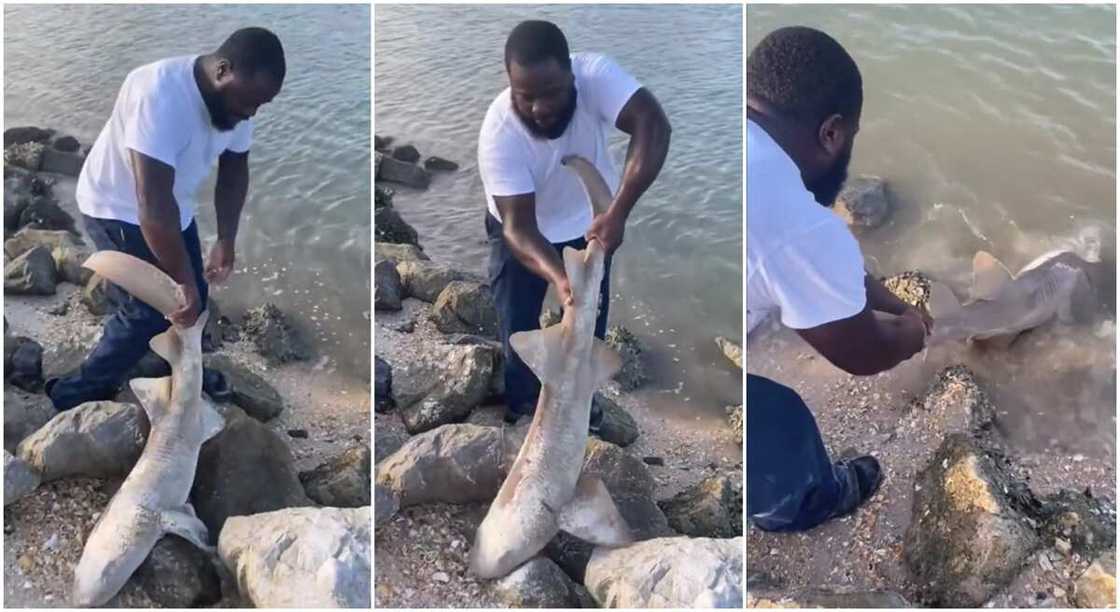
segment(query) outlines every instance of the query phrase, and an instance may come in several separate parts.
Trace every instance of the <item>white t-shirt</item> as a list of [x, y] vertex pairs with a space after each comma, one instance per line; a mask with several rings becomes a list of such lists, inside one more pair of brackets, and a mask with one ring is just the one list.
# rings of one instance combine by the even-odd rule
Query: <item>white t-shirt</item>
[[111, 116], [91, 149], [78, 179], [76, 197], [80, 212], [93, 217], [140, 224], [135, 182], [127, 151], [131, 149], [169, 165], [175, 169], [173, 193], [180, 210], [181, 229], [186, 229], [193, 219], [197, 208], [196, 194], [224, 151], [245, 152], [251, 147], [252, 120], [241, 121], [231, 131], [221, 131], [214, 127], [193, 74], [193, 67], [197, 56], [185, 56], [162, 60], [134, 69], [126, 78], [117, 97]]
[[577, 94], [576, 110], [565, 132], [557, 139], [538, 138], [530, 133], [512, 108], [510, 88], [505, 89], [490, 105], [480, 130], [478, 150], [479, 169], [490, 213], [497, 219], [501, 219], [493, 197], [534, 193], [538, 226], [543, 236], [554, 244], [582, 237], [593, 219], [591, 204], [575, 173], [561, 165], [560, 160], [568, 154], [580, 155], [593, 163], [602, 175], [613, 193], [618, 190], [619, 176], [608, 152], [607, 137], [623, 107], [642, 85], [605, 55], [593, 53], [577, 53], [570, 56]]
[[798, 167], [779, 145], [757, 124], [748, 120], [747, 133], [747, 334], [771, 313], [777, 311], [783, 325], [795, 329], [806, 329], [853, 316], [862, 311], [866, 304], [865, 269], [859, 245], [845, 223], [831, 211], [818, 203], [804, 185]]

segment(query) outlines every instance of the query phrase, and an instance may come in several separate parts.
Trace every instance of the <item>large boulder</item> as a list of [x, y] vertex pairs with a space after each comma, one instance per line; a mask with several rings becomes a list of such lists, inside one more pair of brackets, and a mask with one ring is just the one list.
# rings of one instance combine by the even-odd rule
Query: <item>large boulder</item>
[[94, 273], [89, 279], [83, 289], [80, 300], [90, 313], [96, 316], [105, 316], [115, 311], [115, 305], [110, 293], [113, 286], [108, 280]]
[[430, 171], [452, 172], [459, 170], [459, 163], [436, 156], [431, 156], [424, 160], [424, 168]]
[[394, 146], [391, 156], [393, 159], [402, 161], [408, 163], [414, 163], [418, 162], [420, 158], [420, 154], [416, 147], [410, 144]]
[[614, 377], [623, 392], [633, 391], [646, 383], [649, 379], [646, 362], [644, 346], [635, 335], [623, 326], [613, 326], [608, 329], [605, 338], [606, 343], [617, 351], [622, 358], [622, 367]]
[[495, 582], [494, 591], [501, 603], [510, 608], [585, 608], [596, 607], [593, 599], [584, 587], [575, 583], [552, 561], [543, 557], [536, 557], [516, 569], [511, 573]]
[[374, 269], [374, 301], [376, 310], [396, 311], [401, 310], [401, 304], [404, 293], [402, 287], [402, 281], [396, 265], [387, 259], [376, 262]]
[[40, 483], [40, 476], [31, 466], [21, 459], [4, 450], [3, 452], [4, 460], [3, 466], [4, 472], [4, 505], [6, 506], [15, 502], [37, 488]]
[[81, 142], [76, 138], [69, 135], [56, 135], [51, 141], [51, 148], [61, 152], [76, 153], [81, 150]]
[[400, 510], [400, 498], [396, 491], [377, 483], [374, 488], [375, 528], [385, 524]]
[[44, 149], [41, 162], [40, 170], [44, 172], [51, 172], [73, 177], [77, 177], [80, 173], [86, 157], [79, 152], [74, 152], [62, 151], [52, 147]]
[[497, 333], [497, 312], [489, 286], [469, 281], [453, 281], [447, 285], [439, 295], [432, 308], [430, 318], [439, 330], [444, 333], [460, 333], [479, 334], [493, 338]]
[[229, 517], [247, 515], [299, 506], [310, 506], [314, 504], [306, 495], [295, 468], [294, 459], [285, 440], [271, 429], [232, 407], [226, 413], [226, 425], [222, 432], [202, 445], [195, 479], [190, 496], [199, 517], [208, 527], [212, 537], [219, 533]]
[[36, 395], [25, 393], [17, 389], [5, 386], [4, 393], [3, 416], [4, 449], [10, 452], [15, 452], [20, 442], [38, 430], [52, 419], [57, 413], [48, 397], [41, 395]]
[[624, 608], [743, 608], [742, 578], [745, 543], [742, 537], [731, 539], [716, 539], [673, 537], [655, 539], [618, 548], [597, 547], [587, 567], [585, 584], [601, 607]]
[[39, 142], [27, 142], [20, 144], [14, 144], [10, 146], [6, 146], [4, 150], [4, 162], [5, 166], [12, 165], [34, 172], [39, 170], [41, 166], [44, 152], [46, 148], [45, 145]]
[[15, 295], [54, 295], [56, 288], [57, 280], [55, 262], [49, 250], [39, 245], [9, 262], [5, 267], [5, 280], [4, 289], [5, 293]]
[[910, 525], [905, 536], [904, 559], [914, 579], [920, 599], [929, 605], [955, 607], [979, 607], [998, 591], [1010, 583], [1040, 542], [1024, 509], [1037, 503], [1023, 484], [1012, 480], [995, 451], [981, 448], [971, 435], [955, 433], [946, 438], [927, 467], [920, 472], [915, 487]]
[[54, 134], [53, 130], [41, 128], [33, 126], [19, 126], [10, 128], [4, 130], [3, 137], [3, 144], [5, 149], [13, 145], [25, 144], [33, 142], [38, 143], [45, 143], [49, 141]]
[[835, 201], [834, 210], [848, 225], [862, 229], [871, 229], [881, 226], [887, 219], [891, 211], [891, 204], [887, 194], [885, 180], [876, 176], [860, 176], [847, 181], [843, 189]]
[[402, 244], [383, 242], [379, 240], [375, 243], [374, 250], [375, 248], [374, 256], [376, 260], [384, 259], [397, 263], [399, 272], [399, 264], [408, 261], [430, 261], [430, 259], [417, 244]]
[[385, 427], [375, 423], [374, 432], [374, 463], [378, 463], [395, 452], [402, 447], [409, 437], [406, 433]]
[[600, 439], [622, 447], [630, 446], [639, 436], [640, 431], [637, 423], [629, 413], [616, 402], [601, 393], [596, 393], [593, 397], [593, 402], [602, 412], [602, 418], [598, 429], [595, 433]]
[[43, 246], [52, 251], [61, 248], [88, 248], [73, 234], [64, 230], [48, 230], [29, 228], [22, 228], [4, 242], [4, 253], [11, 258], [17, 257], [37, 246]]
[[418, 245], [418, 232], [402, 218], [394, 207], [384, 207], [374, 211], [374, 218], [375, 238], [377, 242]]
[[453, 281], [469, 279], [468, 275], [448, 267], [426, 260], [400, 261], [397, 267], [403, 289], [403, 295], [431, 303], [436, 301], [445, 288]]
[[187, 608], [208, 607], [218, 602], [222, 597], [220, 579], [210, 556], [191, 543], [177, 536], [168, 534], [159, 540], [132, 578], [155, 603], [168, 608]]
[[1040, 508], [1033, 515], [1041, 520], [1040, 534], [1046, 542], [1055, 542], [1061, 540], [1069, 544], [1069, 549], [1087, 560], [1115, 547], [1116, 531], [1115, 521], [1112, 517], [1115, 511], [1104, 501], [1087, 493], [1068, 490], [1061, 490], [1042, 499]]
[[351, 448], [334, 458], [309, 471], [301, 472], [299, 476], [309, 498], [325, 506], [344, 507], [354, 507], [369, 506], [371, 502], [371, 449], [367, 446], [363, 445]]
[[39, 391], [43, 383], [42, 368], [43, 347], [28, 337], [5, 336], [4, 353], [4, 381], [26, 391], [35, 392]]
[[140, 456], [147, 438], [149, 427], [148, 419], [141, 408], [133, 404], [102, 401], [89, 402], [58, 414], [42, 427], [22, 441], [17, 448], [17, 455], [40, 473], [44, 482], [71, 477], [113, 478], [127, 475]]
[[377, 171], [376, 180], [398, 183], [417, 189], [426, 189], [431, 181], [431, 173], [415, 164], [385, 156], [381, 158]]
[[56, 230], [64, 230], [70, 232], [76, 232], [74, 218], [60, 206], [52, 196], [44, 195], [40, 196], [33, 196], [21, 207], [18, 224], [21, 227], [29, 227], [33, 229]]
[[351, 509], [329, 508], [297, 508], [230, 518], [218, 540], [218, 552], [224, 564], [236, 578], [238, 589], [255, 606], [261, 608], [297, 607], [302, 608], [371, 608], [370, 507]]
[[232, 401], [250, 416], [262, 422], [266, 422], [279, 415], [284, 409], [283, 400], [278, 392], [265, 380], [244, 366], [223, 355], [209, 355], [204, 358], [204, 366], [220, 372], [224, 375], [232, 395]]
[[380, 357], [375, 355], [375, 411], [379, 413], [384, 413], [388, 412], [393, 408], [394, 404], [392, 393], [392, 368], [389, 363]]
[[730, 538], [742, 536], [743, 497], [742, 480], [730, 478], [726, 476], [710, 476], [686, 489], [672, 498], [659, 503], [671, 527], [681, 534], [696, 537]]
[[430, 430], [438, 426], [463, 420], [483, 401], [489, 392], [496, 353], [496, 349], [481, 345], [450, 346], [440, 369], [412, 363], [405, 369], [398, 368], [394, 373], [393, 387], [398, 411], [409, 433], [414, 434]]
[[1116, 560], [1114, 550], [1094, 561], [1074, 583], [1074, 600], [1077, 607], [1099, 609], [1116, 607]]
[[245, 312], [240, 326], [241, 334], [252, 341], [258, 353], [274, 364], [280, 364], [311, 359], [311, 347], [301, 333], [291, 325], [284, 313], [275, 304], [268, 303]]

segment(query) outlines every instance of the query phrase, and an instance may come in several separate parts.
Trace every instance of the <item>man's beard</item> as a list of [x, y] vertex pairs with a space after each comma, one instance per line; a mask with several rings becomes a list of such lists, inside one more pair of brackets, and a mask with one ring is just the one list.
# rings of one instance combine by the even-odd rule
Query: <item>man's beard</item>
[[577, 90], [573, 84], [570, 95], [570, 101], [568, 106], [563, 113], [551, 128], [545, 129], [538, 126], [532, 118], [523, 116], [519, 113], [517, 113], [523, 124], [526, 128], [534, 137], [552, 140], [560, 137], [565, 132], [573, 117], [576, 109], [577, 99]]
[[221, 131], [228, 131], [233, 130], [238, 122], [227, 110], [219, 94], [215, 93], [207, 94], [204, 93], [202, 96], [211, 118], [212, 125], [217, 129]]
[[851, 152], [850, 147], [826, 173], [811, 184], [805, 187], [814, 195], [814, 199], [820, 204], [826, 207], [831, 207], [842, 189], [848, 175], [847, 171], [850, 162]]

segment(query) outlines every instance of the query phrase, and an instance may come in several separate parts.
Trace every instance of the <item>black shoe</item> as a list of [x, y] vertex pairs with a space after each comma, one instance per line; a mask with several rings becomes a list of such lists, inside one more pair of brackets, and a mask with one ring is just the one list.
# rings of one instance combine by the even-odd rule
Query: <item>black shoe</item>
[[589, 433], [595, 435], [599, 434], [604, 414], [601, 404], [597, 401], [599, 396], [597, 394], [593, 399], [591, 406], [589, 425]]
[[837, 462], [835, 468], [839, 475], [844, 478], [847, 486], [847, 493], [830, 518], [837, 518], [850, 514], [872, 497], [879, 489], [883, 480], [882, 470], [878, 461], [874, 457], [867, 455]]
[[217, 370], [207, 368], [203, 368], [203, 382], [202, 386], [203, 390], [213, 401], [220, 402], [231, 400], [233, 393], [223, 373]]

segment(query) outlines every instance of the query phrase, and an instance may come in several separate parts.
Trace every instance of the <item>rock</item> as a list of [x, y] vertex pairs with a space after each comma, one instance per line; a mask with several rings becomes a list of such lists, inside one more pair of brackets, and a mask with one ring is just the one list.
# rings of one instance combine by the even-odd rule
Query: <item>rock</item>
[[446, 287], [453, 281], [468, 280], [469, 275], [439, 264], [424, 260], [402, 261], [397, 265], [404, 296], [411, 297], [430, 303], [435, 302]]
[[1023, 512], [1029, 493], [1022, 484], [1011, 480], [994, 451], [981, 449], [975, 440], [966, 434], [955, 433], [946, 438], [927, 467], [919, 473], [913, 498], [912, 521], [905, 536], [904, 559], [918, 587], [918, 596], [924, 604], [953, 607], [979, 607], [1013, 579], [1040, 542]]
[[930, 296], [930, 279], [919, 271], [906, 271], [881, 280], [884, 286], [903, 302], [915, 307], [928, 310], [928, 304]]
[[54, 295], [57, 281], [54, 260], [49, 250], [40, 246], [32, 249], [8, 263], [5, 269], [5, 281], [4, 292], [15, 295]]
[[[442, 425], [463, 420], [486, 398], [490, 387], [496, 352], [492, 347], [477, 345], [450, 347], [445, 362], [445, 368], [431, 384], [423, 398], [410, 401], [401, 398], [399, 391], [407, 387], [400, 385], [402, 375], [427, 377], [431, 375], [408, 370], [396, 370], [397, 380], [395, 384], [398, 391], [396, 398], [397, 409], [409, 433], [415, 434], [430, 430]], [[406, 379], [406, 384], [411, 384], [410, 380]]]
[[177, 536], [168, 534], [160, 539], [130, 580], [135, 581], [151, 599], [162, 607], [173, 608], [187, 608], [208, 607], [218, 602], [222, 596], [219, 576], [208, 555], [189, 542]]
[[851, 609], [900, 609], [913, 607], [905, 597], [897, 593], [889, 591], [862, 591], [847, 587], [832, 587], [810, 588], [792, 593], [780, 593], [754, 589], [748, 581], [747, 608], [828, 608]]
[[20, 210], [18, 223], [19, 227], [29, 227], [33, 229], [76, 231], [74, 218], [70, 214], [60, 207], [52, 196], [32, 196]]
[[70, 153], [77, 153], [80, 151], [81, 145], [77, 138], [67, 135], [56, 137], [51, 143], [52, 148], [58, 151]]
[[40, 477], [31, 466], [19, 458], [14, 456], [5, 449], [3, 453], [4, 459], [3, 467], [4, 471], [4, 505], [6, 506], [15, 502], [37, 488], [40, 483]]
[[306, 429], [290, 429], [286, 431], [289, 437], [299, 439], [306, 439], [310, 436]]
[[383, 152], [388, 150], [395, 138], [389, 136], [382, 137], [375, 134], [375, 150]]
[[246, 367], [233, 361], [225, 355], [211, 355], [204, 358], [204, 366], [224, 373], [231, 391], [233, 403], [240, 407], [245, 413], [261, 422], [266, 422], [278, 416], [284, 410], [284, 403], [280, 395], [269, 383]]
[[459, 165], [455, 162], [436, 156], [431, 156], [424, 161], [424, 168], [430, 171], [444, 171], [451, 172], [459, 170]]
[[1105, 503], [1084, 493], [1067, 490], [1060, 491], [1041, 500], [1041, 508], [1037, 514], [1041, 523], [1040, 533], [1047, 542], [1064, 541], [1068, 549], [1087, 559], [1092, 558], [1115, 546], [1116, 532], [1114, 513]]
[[927, 389], [915, 408], [938, 415], [950, 421], [944, 429], [953, 431], [982, 433], [990, 429], [995, 419], [995, 408], [987, 394], [978, 384], [974, 375], [969, 369], [961, 365], [949, 366], [941, 371]]
[[46, 147], [42, 143], [36, 142], [29, 142], [21, 144], [15, 144], [10, 146], [6, 146], [4, 152], [4, 161], [5, 165], [12, 165], [26, 169], [34, 172], [40, 169]]
[[375, 238], [377, 242], [418, 245], [418, 234], [415, 229], [402, 218], [395, 208], [389, 207], [384, 207], [374, 211]]
[[398, 272], [400, 272], [400, 264], [407, 261], [429, 261], [430, 259], [417, 244], [399, 244], [376, 241], [374, 247], [375, 251], [374, 256], [377, 260], [384, 259], [398, 263]]
[[437, 298], [432, 308], [430, 318], [439, 330], [444, 333], [465, 333], [480, 334], [490, 337], [497, 336], [497, 319], [496, 308], [489, 287], [478, 283], [467, 281], [453, 281], [447, 285]]
[[656, 539], [619, 548], [596, 548], [587, 569], [586, 586], [601, 607], [624, 608], [743, 608], [742, 586], [744, 541], [742, 537], [731, 539], [714, 539], [674, 537]]
[[419, 161], [420, 155], [417, 149], [412, 144], [406, 144], [404, 145], [399, 145], [393, 148], [391, 157], [394, 159], [409, 163], [415, 163]]
[[29, 143], [44, 143], [49, 141], [53, 134], [52, 130], [45, 129], [32, 126], [22, 126], [5, 129], [3, 137], [3, 143], [5, 149], [13, 145], [17, 145]]
[[351, 509], [325, 508], [303, 508], [282, 510], [249, 516], [233, 516], [220, 534], [218, 552], [224, 564], [237, 579], [238, 590], [257, 608], [295, 607], [300, 608], [371, 608], [370, 508]]
[[339, 456], [309, 471], [301, 472], [299, 477], [308, 496], [313, 500], [325, 506], [342, 507], [354, 507], [369, 506], [371, 502], [371, 452], [368, 446], [363, 445], [349, 449]]
[[92, 252], [84, 246], [67, 246], [56, 247], [51, 251], [56, 267], [58, 280], [84, 287], [93, 275], [93, 271], [82, 266]]
[[872, 229], [880, 226], [885, 222], [891, 211], [890, 201], [887, 196], [885, 183], [882, 178], [874, 176], [861, 176], [856, 178], [848, 180], [835, 202], [834, 211], [851, 226], [863, 229]]
[[384, 360], [375, 354], [375, 411], [379, 413], [388, 413], [395, 405], [392, 393], [392, 367]]
[[79, 175], [85, 160], [84, 156], [77, 152], [66, 152], [57, 150], [53, 148], [46, 148], [43, 152], [40, 170], [44, 172], [51, 172], [65, 175], [75, 177]]
[[374, 485], [375, 528], [383, 525], [389, 521], [399, 511], [400, 505], [399, 495], [393, 490], [378, 483]]
[[43, 383], [42, 368], [43, 349], [38, 343], [28, 337], [16, 337], [6, 336], [4, 346], [4, 378], [6, 383], [30, 392], [40, 392]]
[[596, 435], [601, 439], [621, 447], [629, 446], [639, 437], [640, 431], [636, 422], [624, 409], [615, 402], [598, 391], [593, 397], [593, 404], [597, 404], [602, 411], [602, 419]]
[[51, 402], [46, 396], [28, 394], [14, 388], [6, 386], [4, 390], [3, 417], [4, 450], [15, 453], [20, 442], [39, 429], [53, 418], [57, 413]]
[[595, 607], [595, 602], [584, 587], [575, 583], [551, 560], [541, 557], [535, 557], [506, 576], [496, 581], [494, 585], [494, 592], [501, 603], [510, 608], [580, 608]]
[[207, 304], [208, 317], [203, 329], [202, 340], [202, 351], [205, 353], [211, 353], [218, 350], [223, 346], [225, 338], [225, 332], [224, 328], [229, 322], [228, 318], [222, 316], [219, 304], [212, 295], [208, 297]]
[[227, 423], [223, 431], [202, 445], [195, 481], [190, 496], [199, 517], [211, 531], [212, 537], [220, 532], [229, 517], [248, 515], [299, 506], [310, 506], [314, 503], [306, 496], [294, 465], [294, 460], [285, 440], [277, 433], [236, 409], [230, 409], [226, 414]]
[[646, 383], [649, 377], [646, 371], [644, 348], [638, 338], [623, 326], [612, 326], [606, 333], [605, 341], [621, 355], [623, 362], [622, 368], [614, 377], [623, 392], [633, 391]]
[[561, 311], [554, 309], [543, 309], [539, 319], [539, 324], [542, 329], [560, 323], [562, 319], [562, 315]]
[[[385, 207], [390, 207], [393, 205], [392, 198], [395, 193], [393, 189], [379, 183], [374, 185], [374, 202], [375, 210]], [[380, 160], [384, 157], [380, 154], [375, 153], [375, 165], [379, 168]], [[375, 167], [375, 177], [377, 173]]]
[[1092, 608], [1099, 609], [1116, 607], [1116, 563], [1115, 552], [1110, 552], [1093, 562], [1083, 574], [1079, 576], [1074, 584], [1073, 598], [1076, 605], [1081, 608]]
[[374, 462], [377, 463], [396, 452], [407, 440], [408, 436], [401, 432], [391, 430], [385, 427], [374, 426]]
[[742, 530], [743, 500], [742, 481], [722, 476], [711, 476], [691, 486], [672, 498], [658, 504], [665, 514], [669, 524], [673, 529], [682, 534], [695, 537], [732, 538], [743, 535]]
[[308, 360], [311, 356], [310, 346], [300, 333], [290, 325], [286, 317], [275, 304], [267, 303], [248, 311], [244, 316], [240, 326], [242, 336], [252, 341], [258, 353], [274, 364]]
[[431, 174], [423, 168], [414, 164], [387, 157], [382, 157], [377, 174], [376, 179], [384, 181], [399, 183], [415, 189], [425, 189], [429, 186], [431, 179]]
[[387, 260], [382, 260], [375, 263], [374, 274], [374, 294], [375, 310], [401, 311], [401, 303], [403, 295], [402, 280], [394, 263]]
[[469, 424], [451, 424], [409, 438], [401, 448], [377, 464], [375, 483], [391, 490], [398, 496], [400, 508], [435, 502], [457, 503], [488, 502], [495, 497], [520, 444], [516, 436], [499, 428]]
[[81, 301], [90, 313], [96, 316], [105, 316], [115, 311], [115, 305], [113, 301], [110, 297], [110, 288], [113, 285], [106, 279], [95, 274], [89, 279], [82, 291], [81, 297]]
[[23, 440], [17, 447], [17, 455], [40, 473], [44, 482], [71, 477], [114, 478], [126, 476], [139, 458], [146, 441], [149, 428], [148, 420], [142, 409], [136, 405], [106, 401], [86, 403], [72, 409], [59, 413], [41, 428]]
[[728, 420], [732, 430], [740, 444], [743, 445], [744, 433], [744, 417], [743, 404], [725, 407], [728, 416]]
[[715, 339], [716, 343], [725, 356], [735, 365], [741, 369], [743, 368], [742, 355], [742, 351], [741, 346], [721, 336]]
[[22, 228], [4, 243], [4, 253], [11, 258], [17, 257], [37, 246], [43, 246], [52, 252], [60, 248], [87, 248], [74, 234], [64, 230], [47, 230], [28, 228]]

